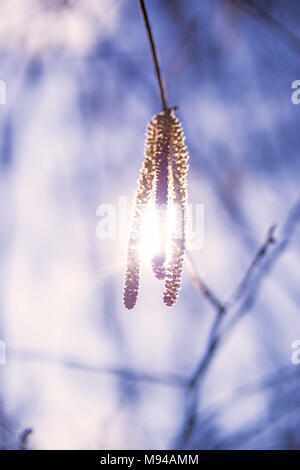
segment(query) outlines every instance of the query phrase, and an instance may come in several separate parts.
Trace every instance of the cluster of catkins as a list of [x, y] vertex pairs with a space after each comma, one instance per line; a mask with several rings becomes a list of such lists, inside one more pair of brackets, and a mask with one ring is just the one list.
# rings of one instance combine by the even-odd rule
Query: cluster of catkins
[[[141, 229], [144, 216], [152, 195], [155, 194], [155, 202], [159, 216], [160, 246], [152, 261], [152, 268], [155, 276], [159, 279], [165, 281], [165, 288], [163, 296], [163, 300], [166, 306], [171, 306], [176, 302], [180, 288], [185, 246], [185, 234], [187, 193], [186, 180], [188, 168], [188, 153], [184, 142], [185, 138], [181, 124], [176, 117], [173, 109], [169, 109], [154, 116], [148, 125], [147, 129], [145, 147], [145, 158], [138, 181], [138, 187], [136, 192], [134, 210], [128, 246], [128, 252], [124, 296], [124, 304], [126, 308], [131, 309], [135, 306], [138, 294], [140, 271], [140, 256], [139, 249]], [[171, 234], [167, 227], [167, 208], [174, 205], [179, 211], [176, 226]], [[169, 241], [171, 245], [171, 252], [167, 261], [166, 252]]]

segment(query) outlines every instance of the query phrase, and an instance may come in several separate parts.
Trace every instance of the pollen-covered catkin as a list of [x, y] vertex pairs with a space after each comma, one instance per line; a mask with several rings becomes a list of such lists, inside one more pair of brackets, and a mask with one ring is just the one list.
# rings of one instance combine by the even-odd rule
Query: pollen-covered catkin
[[[186, 181], [188, 166], [188, 153], [184, 142], [185, 138], [180, 122], [176, 117], [174, 110], [167, 110], [155, 115], [148, 125], [146, 136], [145, 151], [145, 158], [138, 182], [138, 187], [136, 193], [134, 210], [129, 241], [124, 296], [124, 304], [129, 309], [133, 308], [137, 299], [139, 286], [140, 268], [140, 255], [139, 251], [142, 221], [152, 194], [155, 194], [155, 204], [159, 222], [159, 247], [152, 261], [152, 266], [155, 276], [161, 280], [165, 279], [165, 290], [163, 298], [165, 305], [171, 306], [176, 302], [181, 283], [181, 279], [185, 246], [185, 236], [187, 192]], [[175, 207], [178, 216], [172, 232], [168, 226], [168, 213], [170, 206]], [[171, 242], [170, 260], [166, 260], [167, 248]]]
[[140, 271], [140, 256], [139, 249], [141, 228], [143, 216], [152, 192], [155, 172], [155, 144], [156, 130], [154, 122], [150, 121], [147, 129], [145, 147], [145, 158], [138, 181], [138, 185], [135, 198], [134, 210], [133, 215], [129, 241], [128, 246], [127, 263], [125, 279], [124, 300], [124, 304], [126, 308], [131, 309], [134, 307], [138, 296]]
[[159, 229], [159, 245], [152, 261], [152, 269], [157, 279], [161, 280], [165, 278], [166, 272], [165, 267], [167, 243], [168, 229], [167, 225], [169, 184], [171, 157], [171, 148], [173, 120], [170, 114], [163, 112], [156, 116], [155, 120], [157, 128], [155, 152], [155, 159], [156, 163], [155, 172], [155, 200], [156, 210], [158, 217]]
[[185, 143], [185, 136], [181, 124], [178, 119], [174, 116], [173, 138], [172, 147], [171, 165], [172, 169], [172, 200], [176, 210], [177, 219], [172, 238], [172, 243], [171, 258], [167, 270], [165, 284], [165, 290], [163, 299], [166, 306], [171, 306], [176, 302], [178, 295], [181, 283], [184, 256], [186, 233], [186, 216], [187, 194], [187, 181], [188, 161], [189, 157]]

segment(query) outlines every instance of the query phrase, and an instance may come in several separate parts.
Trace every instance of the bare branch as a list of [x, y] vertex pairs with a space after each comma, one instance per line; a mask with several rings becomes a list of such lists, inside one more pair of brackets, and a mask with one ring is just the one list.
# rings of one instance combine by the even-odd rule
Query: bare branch
[[300, 49], [300, 38], [291, 30], [287, 26], [277, 19], [268, 11], [260, 6], [258, 1], [257, 3], [251, 0], [232, 0], [232, 3], [239, 8], [247, 11], [255, 18], [260, 19], [270, 26], [275, 30], [280, 33], [283, 38], [286, 39], [295, 50], [298, 53]]
[[253, 274], [255, 270], [258, 266], [264, 256], [265, 256], [270, 245], [275, 243], [274, 232], [276, 228], [276, 224], [273, 224], [268, 231], [268, 233], [264, 244], [260, 247], [255, 256], [244, 276], [237, 288], [231, 300], [228, 305], [228, 307], [234, 303], [238, 300], [244, 295], [246, 291]]
[[176, 388], [185, 388], [188, 382], [188, 379], [182, 376], [174, 374], [168, 374], [160, 376], [153, 375], [141, 372], [132, 371], [128, 369], [124, 369], [116, 367], [107, 367], [100, 365], [87, 363], [70, 357], [61, 357], [48, 352], [24, 349], [19, 349], [7, 346], [7, 356], [8, 360], [26, 361], [33, 362], [43, 363], [43, 362], [56, 364], [66, 368], [79, 370], [90, 373], [110, 375], [126, 381], [137, 382], [142, 382]]
[[197, 288], [201, 291], [203, 295], [218, 312], [225, 311], [226, 307], [217, 297], [207, 285], [201, 278], [196, 268], [190, 253], [186, 249], [186, 262], [188, 269]]
[[[264, 278], [268, 274], [287, 246], [290, 241], [295, 229], [296, 224], [300, 221], [300, 201], [298, 201], [292, 209], [289, 214], [283, 228], [284, 239], [277, 245], [277, 249], [269, 250], [269, 247], [275, 243], [274, 236], [275, 225], [272, 225], [269, 230], [264, 244], [259, 248], [244, 277], [238, 287], [234, 296], [235, 301], [228, 301], [223, 308], [217, 311], [217, 315], [212, 325], [206, 350], [199, 362], [190, 380], [186, 393], [186, 409], [184, 423], [181, 431], [175, 442], [175, 448], [184, 448], [188, 441], [196, 425], [199, 393], [200, 385], [204, 378], [220, 346], [233, 330], [236, 325], [246, 313], [250, 311], [254, 305]], [[242, 304], [238, 307], [234, 315], [226, 328], [221, 329], [224, 319], [239, 299], [243, 300]], [[202, 280], [197, 278], [197, 273], [193, 269], [192, 276], [203, 295], [211, 301], [210, 291], [206, 292], [205, 285]], [[251, 290], [247, 295], [247, 289], [251, 286]], [[257, 269], [263, 263], [262, 270]], [[215, 306], [215, 302], [211, 303]]]

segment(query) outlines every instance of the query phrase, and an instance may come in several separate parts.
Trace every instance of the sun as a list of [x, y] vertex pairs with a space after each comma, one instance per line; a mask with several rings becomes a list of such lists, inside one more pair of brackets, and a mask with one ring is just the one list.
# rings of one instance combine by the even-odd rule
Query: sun
[[149, 263], [153, 258], [157, 252], [159, 248], [160, 244], [159, 216], [154, 203], [148, 205], [143, 222], [141, 230], [141, 235], [139, 249], [140, 258], [142, 263]]
[[[176, 236], [176, 232], [175, 228], [178, 221], [178, 211], [172, 203], [169, 203], [167, 207], [158, 208], [153, 200], [149, 205], [146, 211], [141, 230], [141, 235], [139, 247], [139, 251], [140, 259], [143, 264], [151, 262], [155, 256], [159, 256], [161, 250], [166, 253], [165, 261], [166, 266], [170, 260], [172, 253], [172, 234]], [[165, 225], [161, 222], [165, 220]]]

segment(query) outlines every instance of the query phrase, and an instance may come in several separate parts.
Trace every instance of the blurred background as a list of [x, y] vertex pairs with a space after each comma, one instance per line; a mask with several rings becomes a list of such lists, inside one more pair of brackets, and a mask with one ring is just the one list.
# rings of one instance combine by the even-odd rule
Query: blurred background
[[[162, 109], [145, 29], [137, 0], [1, 0], [0, 5], [0, 79], [6, 83], [6, 104], [0, 104], [0, 277], [0, 340], [6, 343], [6, 365], [0, 365], [0, 449], [60, 449], [300, 449], [300, 365], [292, 364], [292, 343], [300, 338], [299, 250], [300, 192], [299, 188], [300, 106], [292, 103], [292, 82], [300, 78], [300, 3], [296, 0], [147, 0], [147, 4], [171, 106], [179, 105], [177, 114], [183, 125], [190, 154], [189, 203], [205, 205], [204, 246], [189, 252], [195, 271], [185, 265], [182, 290], [177, 304], [169, 310], [162, 303], [162, 285], [152, 276], [149, 266], [143, 266], [141, 291], [135, 309], [127, 312], [122, 303], [126, 249], [126, 239], [97, 239], [97, 209], [101, 203], [118, 206], [120, 195], [132, 200], [143, 159], [144, 135], [148, 120]], [[267, 230], [275, 223], [274, 242]], [[237, 296], [227, 305], [243, 279]]]

